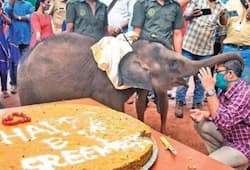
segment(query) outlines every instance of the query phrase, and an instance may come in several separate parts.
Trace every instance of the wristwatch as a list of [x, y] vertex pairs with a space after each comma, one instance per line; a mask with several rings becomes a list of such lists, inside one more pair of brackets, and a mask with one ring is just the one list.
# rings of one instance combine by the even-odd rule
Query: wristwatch
[[207, 97], [212, 96], [215, 94], [216, 94], [216, 93], [215, 89], [211, 89], [207, 91], [206, 94]]
[[22, 17], [20, 16], [18, 16], [18, 20], [20, 20], [21, 22]]

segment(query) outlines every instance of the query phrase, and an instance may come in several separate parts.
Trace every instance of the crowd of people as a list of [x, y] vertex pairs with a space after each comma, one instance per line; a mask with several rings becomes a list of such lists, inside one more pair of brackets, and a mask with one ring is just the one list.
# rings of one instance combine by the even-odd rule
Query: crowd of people
[[[9, 96], [7, 89], [7, 78], [9, 69], [11, 93], [15, 94], [17, 86], [17, 70], [18, 64], [27, 51], [31, 50], [41, 41], [62, 31], [73, 32], [90, 36], [98, 40], [105, 36], [114, 36], [129, 31], [133, 31], [138, 35], [138, 39], [144, 39], [158, 42], [191, 60], [203, 60], [224, 52], [235, 52], [240, 54], [244, 62], [244, 69], [238, 61], [231, 61], [224, 63], [220, 63], [212, 70], [203, 67], [198, 74], [194, 76], [194, 90], [191, 117], [194, 121], [195, 127], [205, 142], [211, 157], [237, 169], [248, 169], [250, 157], [250, 85], [250, 31], [250, 0], [125, 0], [39, 0], [35, 1], [27, 0], [6, 0], [2, 5], [0, 11], [0, 39], [1, 43], [0, 54], [0, 68], [2, 93], [4, 98]], [[175, 114], [177, 118], [183, 118], [185, 109], [187, 87], [178, 87], [176, 91], [176, 105]], [[208, 111], [202, 111], [205, 98], [208, 103]], [[190, 81], [188, 76], [185, 81]]]
[[17, 69], [19, 63], [25, 55], [25, 53], [32, 49], [37, 43], [44, 39], [48, 37], [53, 36], [57, 29], [58, 20], [52, 20], [52, 14], [54, 15], [58, 14], [59, 7], [62, 7], [60, 16], [62, 21], [65, 17], [65, 7], [66, 3], [64, 1], [64, 6], [55, 5], [58, 0], [54, 0], [52, 4], [49, 0], [30, 1], [22, 0], [9, 0], [1, 3], [1, 11], [0, 15], [1, 23], [1, 36], [1, 40], [2, 48], [0, 49], [1, 53], [1, 83], [3, 99], [9, 97], [9, 94], [7, 88], [7, 79], [8, 71], [9, 69], [10, 85], [10, 92], [15, 95], [17, 88]]

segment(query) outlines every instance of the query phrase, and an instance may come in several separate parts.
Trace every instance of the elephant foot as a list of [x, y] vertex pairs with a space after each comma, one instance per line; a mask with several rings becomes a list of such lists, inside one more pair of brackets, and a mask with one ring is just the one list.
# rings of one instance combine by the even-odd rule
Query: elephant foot
[[142, 122], [144, 122], [144, 118], [142, 117], [138, 117], [138, 121], [139, 120]]
[[132, 104], [136, 102], [137, 96], [137, 94], [135, 92], [127, 101], [126, 103], [128, 104]]
[[160, 131], [161, 133], [166, 134], [167, 134], [166, 126], [161, 126]]

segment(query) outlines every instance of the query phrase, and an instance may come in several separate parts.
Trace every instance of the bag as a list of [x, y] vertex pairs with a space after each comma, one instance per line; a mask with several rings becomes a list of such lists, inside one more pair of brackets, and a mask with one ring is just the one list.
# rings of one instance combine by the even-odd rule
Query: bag
[[108, 12], [109, 13], [114, 6], [117, 1], [118, 0], [113, 0], [109, 6], [107, 10]]

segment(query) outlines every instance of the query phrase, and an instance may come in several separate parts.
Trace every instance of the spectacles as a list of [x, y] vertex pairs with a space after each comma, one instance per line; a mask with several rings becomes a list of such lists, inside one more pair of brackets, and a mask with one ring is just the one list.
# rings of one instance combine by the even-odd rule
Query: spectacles
[[228, 71], [227, 69], [218, 71], [216, 69], [215, 73], [218, 73], [216, 74]]
[[233, 70], [229, 69], [225, 69], [223, 70], [216, 71], [218, 70], [215, 71], [216, 74], [220, 73], [225, 72], [224, 74], [228, 73]]

